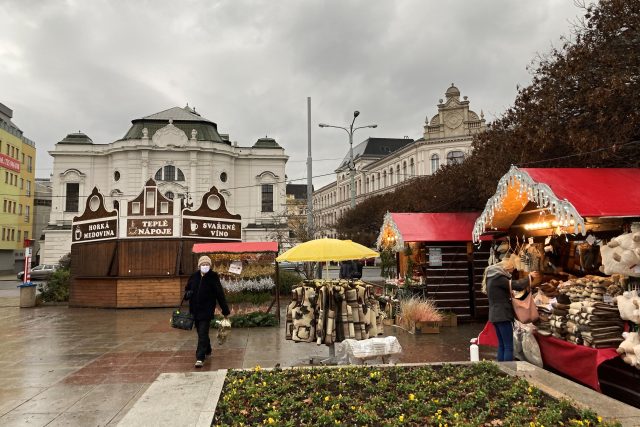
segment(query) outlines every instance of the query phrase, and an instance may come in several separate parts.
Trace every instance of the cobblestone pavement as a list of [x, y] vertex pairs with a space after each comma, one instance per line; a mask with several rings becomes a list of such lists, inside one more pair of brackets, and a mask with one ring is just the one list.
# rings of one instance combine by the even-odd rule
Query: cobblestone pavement
[[[17, 295], [0, 295], [0, 343], [0, 426], [20, 425], [49, 426], [67, 425], [90, 426], [116, 425], [159, 373], [194, 371], [196, 332], [175, 330], [168, 325], [172, 309], [85, 309], [62, 306], [48, 306], [19, 309]], [[220, 347], [215, 342], [215, 331], [211, 333], [214, 352], [205, 362], [203, 372], [224, 368], [240, 368], [308, 365], [311, 359], [317, 360], [329, 355], [327, 346], [286, 341], [283, 323], [280, 327], [244, 329], [233, 329], [227, 341]], [[401, 363], [469, 360], [469, 339], [477, 335], [484, 325], [470, 324], [451, 328], [442, 328], [439, 334], [412, 335], [396, 327], [385, 326], [385, 335], [396, 335], [403, 348]], [[493, 358], [492, 349], [483, 350], [480, 357]]]

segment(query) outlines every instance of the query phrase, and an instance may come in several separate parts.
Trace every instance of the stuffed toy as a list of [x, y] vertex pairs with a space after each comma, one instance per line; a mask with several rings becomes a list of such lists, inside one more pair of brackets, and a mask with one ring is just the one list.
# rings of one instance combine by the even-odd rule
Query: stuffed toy
[[624, 362], [632, 366], [634, 366], [640, 369], [640, 339], [637, 332], [632, 332], [628, 333], [623, 333], [625, 340], [621, 343], [616, 351], [620, 354]]
[[620, 313], [620, 317], [625, 320], [629, 320], [637, 324], [640, 324], [640, 297], [637, 296], [637, 293], [631, 291], [627, 291], [620, 295], [616, 297], [618, 309]]
[[606, 274], [612, 274], [616, 273], [634, 277], [640, 277], [640, 232], [622, 234], [614, 238], [606, 245], [601, 247], [601, 252], [602, 262], [601, 271]]

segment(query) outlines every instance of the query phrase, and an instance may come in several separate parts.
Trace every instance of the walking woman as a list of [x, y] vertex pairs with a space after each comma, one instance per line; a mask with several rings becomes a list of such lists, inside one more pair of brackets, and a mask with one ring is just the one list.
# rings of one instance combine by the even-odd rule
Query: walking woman
[[212, 351], [209, 334], [210, 323], [213, 318], [216, 305], [216, 302], [220, 307], [225, 320], [230, 313], [226, 300], [223, 288], [217, 273], [211, 270], [212, 260], [207, 256], [201, 256], [198, 261], [198, 270], [191, 275], [185, 288], [186, 295], [190, 295], [189, 302], [190, 313], [194, 316], [194, 322], [198, 337], [195, 367], [201, 368], [207, 355], [211, 355]]
[[498, 361], [513, 361], [513, 324], [515, 316], [513, 309], [509, 287], [509, 281], [513, 290], [523, 290], [540, 281], [540, 273], [536, 272], [529, 273], [528, 277], [518, 280], [511, 279], [514, 268], [513, 262], [508, 258], [496, 264], [490, 266], [485, 270], [486, 292], [488, 296], [489, 306], [489, 320], [494, 326], [499, 343], [497, 357]]

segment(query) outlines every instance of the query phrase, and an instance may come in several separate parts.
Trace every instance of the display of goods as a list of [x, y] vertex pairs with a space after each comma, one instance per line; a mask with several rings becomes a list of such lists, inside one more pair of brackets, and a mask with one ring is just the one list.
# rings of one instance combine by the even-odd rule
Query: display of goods
[[275, 283], [272, 277], [261, 277], [263, 278], [251, 279], [232, 279], [222, 278], [221, 281], [222, 285], [226, 292], [235, 293], [245, 291], [261, 291], [270, 290], [275, 287]]
[[360, 281], [350, 282], [343, 280], [326, 281], [322, 280], [307, 280], [299, 287], [292, 289], [292, 300], [287, 308], [285, 328], [285, 337], [290, 340], [301, 342], [314, 342], [328, 345], [348, 339], [364, 340], [383, 333], [383, 327], [382, 322], [385, 316], [380, 309], [380, 305], [373, 292], [372, 286]]
[[619, 346], [617, 350], [618, 354], [620, 354], [624, 362], [639, 369], [640, 369], [640, 338], [637, 332], [624, 332], [623, 335], [625, 339]]

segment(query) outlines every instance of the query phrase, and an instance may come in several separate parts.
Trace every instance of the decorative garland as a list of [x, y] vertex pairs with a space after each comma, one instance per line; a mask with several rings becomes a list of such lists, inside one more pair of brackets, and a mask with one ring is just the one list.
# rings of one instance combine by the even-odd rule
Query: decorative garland
[[[376, 246], [378, 250], [385, 250], [383, 249], [391, 250], [397, 252], [401, 252], [404, 248], [404, 241], [402, 235], [399, 230], [389, 211], [387, 211], [384, 217], [380, 232], [377, 239]], [[395, 238], [395, 244], [391, 246], [387, 245], [383, 240], [389, 235], [393, 235]]]
[[474, 243], [480, 242], [480, 236], [485, 232], [487, 224], [492, 224], [495, 212], [501, 209], [504, 200], [508, 193], [510, 185], [519, 184], [519, 195], [526, 195], [528, 201], [535, 202], [539, 208], [544, 208], [557, 218], [558, 222], [562, 224], [566, 227], [573, 223], [574, 233], [586, 234], [586, 227], [583, 219], [572, 204], [566, 200], [560, 200], [553, 192], [547, 184], [535, 182], [528, 173], [519, 169], [513, 165], [510, 170], [499, 181], [496, 192], [488, 201], [484, 210], [475, 223], [473, 231], [473, 239]]
[[259, 291], [270, 290], [276, 287], [272, 277], [260, 277], [262, 278], [248, 279], [230, 279], [222, 278], [221, 281], [223, 287], [226, 292], [238, 293], [244, 291]]

